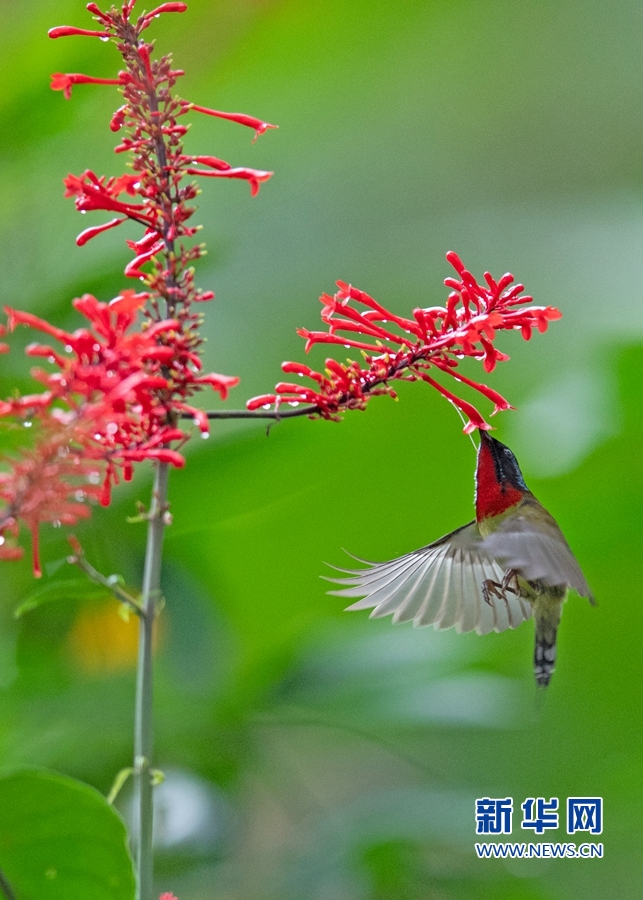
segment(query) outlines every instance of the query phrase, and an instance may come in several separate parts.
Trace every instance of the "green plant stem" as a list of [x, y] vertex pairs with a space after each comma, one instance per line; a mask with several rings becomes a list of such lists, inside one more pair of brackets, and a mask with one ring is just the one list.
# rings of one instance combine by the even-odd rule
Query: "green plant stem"
[[142, 594], [141, 599], [142, 613], [140, 617], [135, 716], [134, 767], [137, 805], [136, 864], [138, 880], [137, 900], [152, 900], [153, 880], [153, 804], [151, 771], [153, 738], [153, 642], [157, 605], [160, 594], [160, 578], [163, 540], [167, 505], [169, 467], [167, 463], [158, 463], [156, 470], [151, 505], [148, 517], [148, 529]]

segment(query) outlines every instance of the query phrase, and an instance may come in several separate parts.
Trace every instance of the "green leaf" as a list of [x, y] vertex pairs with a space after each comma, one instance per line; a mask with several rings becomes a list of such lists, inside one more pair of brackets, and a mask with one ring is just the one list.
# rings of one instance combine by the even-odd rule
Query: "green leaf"
[[131, 857], [128, 850], [125, 825], [118, 814], [95, 789], [68, 777], [38, 769], [24, 769], [0, 776], [0, 869], [18, 900], [134, 900], [135, 884]]
[[67, 580], [56, 580], [43, 585], [22, 600], [14, 612], [14, 618], [18, 619], [27, 612], [31, 611], [46, 603], [58, 600], [69, 599], [102, 599], [111, 595], [105, 588], [94, 586], [86, 579], [69, 579]]

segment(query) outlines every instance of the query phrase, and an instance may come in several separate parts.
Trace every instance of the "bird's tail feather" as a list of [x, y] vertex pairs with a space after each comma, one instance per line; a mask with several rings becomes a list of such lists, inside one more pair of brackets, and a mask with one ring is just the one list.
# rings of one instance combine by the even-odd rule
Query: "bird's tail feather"
[[554, 630], [553, 634], [536, 634], [534, 658], [534, 671], [536, 683], [540, 687], [547, 687], [555, 669], [556, 653], [556, 633]]

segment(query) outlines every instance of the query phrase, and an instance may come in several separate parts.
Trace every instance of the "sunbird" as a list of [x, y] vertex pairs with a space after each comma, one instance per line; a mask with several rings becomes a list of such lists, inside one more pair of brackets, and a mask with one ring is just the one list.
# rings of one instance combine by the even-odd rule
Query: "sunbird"
[[479, 634], [515, 628], [533, 615], [535, 622], [534, 674], [537, 686], [547, 687], [555, 667], [557, 633], [563, 606], [570, 588], [595, 605], [595, 600], [577, 561], [554, 518], [527, 488], [517, 460], [510, 448], [481, 430], [475, 477], [475, 520], [422, 548], [388, 562], [375, 563], [353, 557], [369, 568], [355, 570], [336, 569], [350, 577], [328, 579], [345, 587], [329, 593], [344, 597], [362, 597], [347, 610], [373, 609], [371, 617], [393, 616], [393, 623], [412, 621], [416, 627], [432, 625], [438, 630], [454, 627], [459, 633], [474, 630]]

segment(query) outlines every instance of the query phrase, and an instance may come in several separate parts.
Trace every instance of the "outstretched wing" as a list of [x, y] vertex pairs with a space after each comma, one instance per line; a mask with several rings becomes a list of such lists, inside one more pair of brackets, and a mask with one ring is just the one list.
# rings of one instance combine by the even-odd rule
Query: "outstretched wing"
[[531, 616], [531, 603], [507, 591], [507, 599], [491, 595], [489, 604], [483, 597], [482, 585], [486, 580], [501, 583], [506, 569], [485, 550], [475, 522], [471, 522], [430, 545], [388, 562], [373, 563], [362, 560], [369, 568], [354, 570], [337, 569], [350, 577], [327, 579], [345, 587], [328, 593], [343, 597], [363, 597], [347, 610], [374, 609], [370, 617], [381, 617], [392, 614], [394, 623], [412, 621], [416, 627], [433, 624], [436, 629], [455, 627], [458, 632], [475, 631], [480, 634], [516, 627]]
[[514, 569], [528, 581], [539, 581], [548, 586], [568, 586], [594, 603], [594, 598], [578, 563], [554, 519], [535, 501], [524, 508], [524, 514], [517, 514], [507, 517], [494, 532], [481, 542], [480, 551], [492, 555], [503, 567]]

